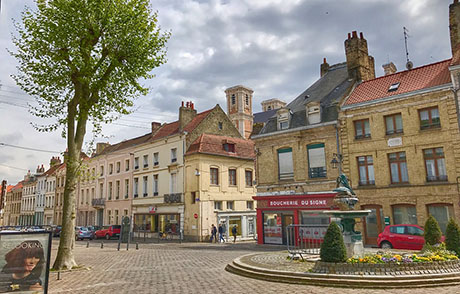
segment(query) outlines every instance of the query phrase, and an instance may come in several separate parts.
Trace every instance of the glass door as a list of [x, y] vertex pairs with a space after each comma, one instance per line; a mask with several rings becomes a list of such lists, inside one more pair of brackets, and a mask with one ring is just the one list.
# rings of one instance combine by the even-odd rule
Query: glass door
[[[287, 231], [287, 226], [288, 226], [294, 223], [294, 219], [293, 215], [291, 215], [283, 214], [282, 217], [283, 239], [283, 244], [287, 244], [287, 236], [288, 238]], [[293, 236], [291, 236], [290, 244], [294, 244], [295, 237]]]
[[370, 214], [364, 218], [364, 228], [365, 236], [364, 240], [366, 245], [377, 245], [377, 237], [383, 230], [384, 219], [382, 206], [378, 205], [367, 205], [361, 207], [366, 210], [371, 210]]

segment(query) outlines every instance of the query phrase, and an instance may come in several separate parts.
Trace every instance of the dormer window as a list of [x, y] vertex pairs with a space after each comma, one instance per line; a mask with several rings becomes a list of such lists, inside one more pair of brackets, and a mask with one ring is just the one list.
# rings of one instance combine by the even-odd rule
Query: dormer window
[[390, 92], [398, 90], [400, 83], [401, 82], [396, 82], [398, 83], [394, 83], [389, 87], [388, 92]]
[[288, 109], [284, 108], [285, 109], [280, 109], [277, 114], [278, 131], [279, 130], [284, 130], [289, 128], [289, 125], [290, 113]]
[[225, 143], [223, 144], [223, 148], [226, 152], [230, 152], [234, 153], [235, 151], [235, 144], [231, 143]]
[[315, 102], [311, 103], [308, 103], [307, 107], [306, 105], [306, 110], [307, 120], [309, 124], [316, 124], [321, 122], [321, 117], [320, 104], [318, 103], [313, 103]]

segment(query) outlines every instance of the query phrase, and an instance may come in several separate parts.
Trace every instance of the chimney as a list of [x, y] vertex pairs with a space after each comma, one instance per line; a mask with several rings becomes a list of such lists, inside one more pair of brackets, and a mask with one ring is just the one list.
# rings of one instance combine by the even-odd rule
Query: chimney
[[393, 62], [389, 62], [389, 63], [382, 65], [382, 66], [384, 70], [385, 76], [396, 73], [397, 71], [397, 69]]
[[329, 69], [329, 65], [326, 61], [326, 57], [325, 59], [324, 57], [323, 62], [320, 66], [320, 71], [321, 77], [323, 76], [327, 73]]
[[452, 4], [449, 5], [449, 23], [450, 35], [452, 55], [453, 60], [452, 61], [453, 65], [460, 64], [460, 26], [460, 4], [458, 0], [454, 0]]
[[151, 125], [152, 130], [152, 134], [153, 136], [160, 127], [161, 127], [161, 123], [157, 122], [152, 122]]
[[107, 147], [111, 145], [108, 143], [97, 143], [96, 148], [96, 154], [99, 154]]
[[375, 73], [374, 58], [368, 54], [368, 48], [366, 39], [364, 39], [362, 31], [358, 37], [357, 31], [353, 31], [344, 42], [345, 46], [346, 59], [349, 77], [355, 79], [359, 81], [364, 81], [376, 78], [375, 77]]
[[184, 127], [196, 116], [197, 112], [194, 108], [194, 105], [191, 101], [187, 102], [185, 107], [183, 101], [179, 110], [179, 131], [183, 131]]
[[50, 161], [50, 167], [51, 167], [57, 164], [60, 164], [61, 162], [60, 158], [58, 156], [56, 157], [53, 156]]

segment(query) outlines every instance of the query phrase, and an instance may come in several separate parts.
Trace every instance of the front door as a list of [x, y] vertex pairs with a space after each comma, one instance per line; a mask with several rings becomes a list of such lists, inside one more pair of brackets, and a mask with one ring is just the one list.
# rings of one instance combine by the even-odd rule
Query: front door
[[365, 242], [366, 245], [377, 245], [377, 240], [378, 236], [383, 230], [383, 208], [379, 205], [366, 205], [361, 207], [362, 209], [371, 210], [370, 214], [364, 218], [364, 222]]
[[[289, 215], [283, 214], [282, 217], [283, 238], [283, 244], [286, 245], [287, 243], [287, 226], [291, 225], [294, 223], [294, 219], [293, 215]], [[290, 240], [290, 244], [293, 244], [293, 241], [295, 240]], [[294, 238], [294, 236], [291, 237]]]

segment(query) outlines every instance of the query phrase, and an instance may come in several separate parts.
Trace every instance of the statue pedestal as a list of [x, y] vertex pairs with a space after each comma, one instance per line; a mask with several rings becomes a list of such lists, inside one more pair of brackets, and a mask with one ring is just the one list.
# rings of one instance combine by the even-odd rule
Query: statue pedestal
[[364, 248], [362, 240], [362, 234], [354, 230], [355, 222], [355, 218], [360, 218], [368, 215], [372, 211], [368, 210], [352, 210], [348, 211], [324, 211], [323, 213], [334, 217], [335, 218], [341, 218], [340, 224], [342, 228], [344, 242], [347, 250], [347, 257], [359, 256], [360, 257], [364, 255]]

